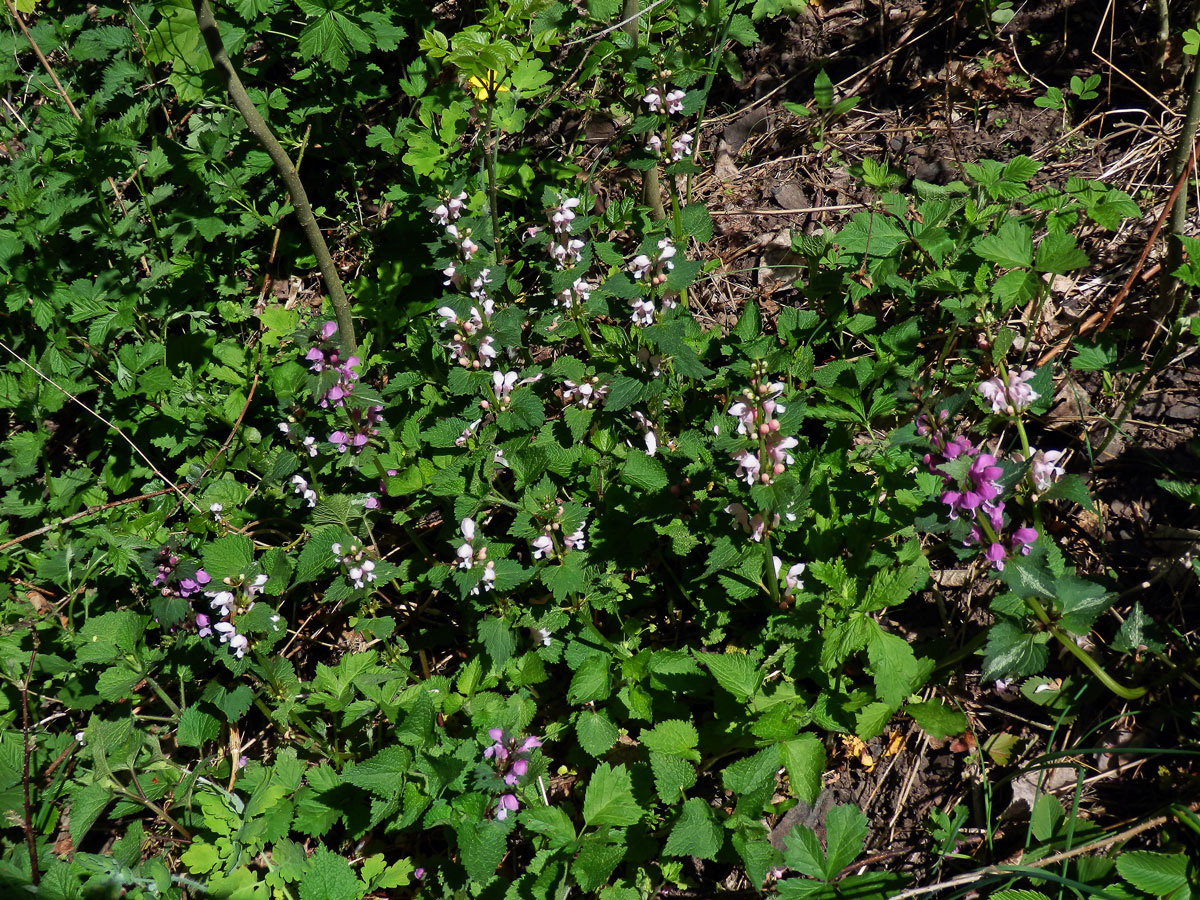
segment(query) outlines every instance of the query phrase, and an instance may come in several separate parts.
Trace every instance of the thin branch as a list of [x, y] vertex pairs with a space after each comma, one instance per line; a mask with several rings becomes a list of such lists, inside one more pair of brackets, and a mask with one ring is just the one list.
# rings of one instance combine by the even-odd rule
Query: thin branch
[[327, 245], [314, 216], [296, 167], [251, 100], [224, 47], [215, 18], [208, 0], [192, 0], [199, 28], [214, 66], [234, 105], [242, 116], [249, 130], [264, 148], [284, 182], [298, 221], [314, 254], [338, 321], [340, 343], [348, 354], [357, 349], [353, 320], [348, 299]]
[[37, 654], [36, 629], [31, 627], [30, 632], [35, 642], [31, 653], [25, 678], [21, 683], [23, 745], [23, 770], [22, 777], [24, 796], [24, 825], [31, 870], [31, 879], [34, 886], [40, 885], [40, 872], [38, 864], [36, 844], [32, 821], [32, 809], [30, 789], [30, 760], [31, 756], [28, 690]]
[[73, 515], [55, 521], [0, 544], [0, 552], [8, 548], [67, 524], [109, 509], [138, 502], [168, 493], [179, 490], [186, 485], [174, 485], [162, 489], [128, 498], [90, 507]]
[[[1106, 836], [1096, 841], [1022, 865], [1022, 869], [1039, 869], [1048, 867], [1091, 851], [1097, 851], [1128, 840], [1142, 833], [1165, 823], [1169, 817], [1163, 814], [1117, 834]], [[911, 888], [893, 895], [888, 900], [904, 900], [974, 883], [988, 877], [1004, 876], [1017, 877], [1024, 873], [1012, 866], [988, 866], [973, 872], [964, 874], [935, 884]], [[1195, 811], [1200, 804], [1192, 804], [1189, 809]]]
[[586, 42], [595, 40], [609, 33], [622, 28], [631, 22], [635, 22], [639, 17], [648, 13], [667, 0], [656, 0], [645, 8], [630, 15], [615, 24], [581, 38], [562, 44], [561, 47], [567, 47]]

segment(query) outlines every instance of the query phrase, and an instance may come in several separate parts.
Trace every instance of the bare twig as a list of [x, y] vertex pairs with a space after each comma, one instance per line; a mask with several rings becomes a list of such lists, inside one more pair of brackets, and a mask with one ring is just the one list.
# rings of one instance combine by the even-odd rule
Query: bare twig
[[30, 789], [30, 760], [31, 756], [28, 690], [37, 654], [37, 643], [36, 630], [31, 627], [30, 632], [33, 637], [34, 643], [25, 677], [20, 686], [22, 703], [23, 761], [22, 777], [24, 797], [24, 825], [31, 870], [31, 879], [34, 886], [40, 885], [40, 873], [37, 856], [36, 842], [32, 821], [32, 807]]
[[172, 485], [172, 486], [136, 496], [90, 507], [73, 515], [60, 519], [0, 544], [0, 552], [5, 550], [24, 541], [48, 532], [56, 528], [109, 509], [142, 501], [174, 491], [181, 490], [185, 485]]
[[[1025, 864], [1018, 868], [1011, 866], [989, 866], [935, 884], [911, 888], [893, 895], [889, 900], [904, 900], [974, 883], [988, 877], [1005, 876], [1016, 877], [1023, 874], [1022, 869], [1038, 869], [1045, 868], [1087, 853], [1100, 850], [1125, 841], [1165, 823], [1171, 817], [1164, 815], [1155, 817], [1119, 833]], [[1189, 809], [1196, 811], [1200, 804], [1192, 804]]]
[[296, 217], [314, 254], [337, 318], [340, 344], [349, 354], [357, 348], [353, 320], [347, 296], [327, 245], [313, 214], [306, 192], [294, 164], [252, 102], [224, 47], [215, 18], [208, 0], [192, 0], [199, 27], [215, 69], [231, 99], [250, 131], [264, 148], [284, 182], [294, 209]]

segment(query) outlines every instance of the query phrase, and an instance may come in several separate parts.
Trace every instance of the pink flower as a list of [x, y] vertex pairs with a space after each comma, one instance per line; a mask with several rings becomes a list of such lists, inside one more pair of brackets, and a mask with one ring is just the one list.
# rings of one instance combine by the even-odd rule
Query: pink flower
[[661, 153], [662, 145], [662, 139], [660, 135], [656, 134], [651, 134], [646, 143], [645, 149], [656, 154]]
[[1031, 465], [1031, 473], [1037, 490], [1044, 490], [1066, 473], [1065, 469], [1057, 464], [1065, 454], [1065, 451], [1057, 450], [1044, 451], [1038, 450], [1033, 455]]
[[757, 455], [749, 450], [742, 450], [730, 455], [737, 464], [736, 476], [745, 479], [746, 483], [751, 486], [757, 481], [760, 468], [760, 462]]
[[643, 97], [643, 101], [647, 106], [650, 112], [657, 112], [662, 105], [663, 99], [659, 90], [656, 86], [648, 89], [647, 94]]
[[519, 809], [519, 802], [516, 796], [510, 793], [502, 795], [498, 798], [496, 817], [499, 820], [505, 820], [510, 812], [514, 812]]
[[692, 154], [692, 149], [693, 135], [690, 133], [684, 133], [675, 138], [672, 143], [672, 152], [671, 159], [676, 162]]
[[686, 95], [684, 91], [676, 89], [667, 93], [665, 97], [666, 109], [669, 114], [681, 113], [683, 109], [683, 100]]

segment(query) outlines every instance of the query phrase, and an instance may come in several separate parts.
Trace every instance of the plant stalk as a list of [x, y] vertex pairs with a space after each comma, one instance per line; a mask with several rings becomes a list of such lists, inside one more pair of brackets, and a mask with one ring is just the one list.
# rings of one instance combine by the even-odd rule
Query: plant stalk
[[251, 100], [225, 50], [209, 0], [191, 0], [199, 28], [216, 71], [234, 104], [250, 131], [268, 154], [285, 184], [298, 221], [313, 252], [334, 309], [339, 328], [339, 342], [347, 355], [358, 350], [353, 321], [348, 299], [327, 245], [313, 214], [306, 192], [294, 164]]

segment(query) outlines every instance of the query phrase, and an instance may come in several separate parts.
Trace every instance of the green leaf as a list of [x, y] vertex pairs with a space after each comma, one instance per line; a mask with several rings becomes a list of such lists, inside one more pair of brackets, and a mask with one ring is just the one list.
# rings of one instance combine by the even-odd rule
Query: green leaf
[[588, 835], [581, 843], [581, 849], [572, 867], [571, 872], [581, 890], [586, 893], [593, 891], [605, 883], [618, 863], [622, 860], [625, 854], [624, 846], [607, 842], [602, 836]]
[[506, 831], [498, 823], [489, 821], [480, 822], [468, 821], [462, 824], [457, 831], [458, 842], [462, 863], [470, 879], [478, 884], [485, 884], [493, 878], [507, 851]]
[[551, 849], [567, 846], [576, 840], [575, 829], [568, 815], [558, 807], [534, 807], [522, 810], [519, 816], [520, 822], [529, 830], [547, 837]]
[[412, 762], [411, 754], [406, 748], [398, 746], [390, 746], [371, 757], [348, 767], [342, 772], [342, 779], [346, 782], [385, 798], [397, 796], [401, 791]]
[[594, 771], [586, 789], [583, 813], [585, 822], [590, 826], [606, 825], [621, 826], [633, 825], [641, 818], [642, 812], [633, 797], [630, 775], [623, 764], [613, 767], [601, 762]]
[[1082, 635], [1088, 633], [1099, 614], [1110, 606], [1114, 598], [1103, 586], [1071, 574], [1065, 574], [1056, 580], [1055, 584], [1057, 604], [1063, 615], [1059, 624], [1067, 631], [1073, 634]]
[[610, 691], [610, 674], [611, 659], [607, 656], [594, 655], [583, 662], [572, 678], [568, 691], [568, 700], [573, 703], [583, 703], [603, 700], [608, 698]]
[[667, 720], [660, 723], [653, 728], [642, 731], [639, 739], [649, 750], [680, 757], [700, 763], [700, 755], [696, 748], [700, 739], [693, 723], [682, 720]]
[[1075, 236], [1065, 232], [1049, 232], [1038, 246], [1035, 267], [1037, 271], [1060, 274], [1089, 265], [1089, 259], [1086, 253], [1077, 247]]
[[506, 621], [498, 617], [492, 616], [483, 619], [479, 625], [479, 636], [485, 647], [489, 656], [497, 667], [501, 667], [511, 658], [516, 646], [515, 639]]
[[826, 837], [826, 853], [825, 872], [827, 880], [832, 880], [862, 852], [868, 832], [868, 824], [866, 815], [855, 806], [847, 804], [835, 806], [827, 813], [825, 821]]
[[355, 22], [340, 11], [347, 6], [346, 0], [297, 0], [297, 4], [308, 17], [316, 17], [314, 21], [309, 22], [300, 33], [298, 47], [301, 58], [318, 58], [338, 71], [344, 71], [348, 64], [350, 51], [365, 52], [371, 48], [371, 40], [368, 34]]
[[715, 653], [700, 653], [696, 656], [709, 670], [719, 685], [741, 702], [747, 702], [757, 691], [762, 677], [756, 662], [746, 654], [734, 653], [721, 654]]
[[1118, 356], [1116, 346], [1111, 339], [1102, 339], [1096, 344], [1090, 345], [1074, 343], [1076, 354], [1071, 360], [1071, 369], [1087, 372], [1108, 369], [1116, 363]]
[[365, 893], [366, 887], [358, 880], [346, 859], [324, 847], [318, 847], [309, 860], [304, 874], [301, 878], [299, 892], [300, 900], [359, 900]]
[[711, 240], [713, 236], [713, 224], [711, 216], [705, 205], [699, 202], [693, 202], [684, 207], [681, 211], [682, 234], [692, 237], [699, 243], [705, 243]]
[[826, 761], [826, 752], [824, 744], [813, 734], [802, 734], [782, 744], [781, 749], [782, 762], [787, 772], [790, 788], [794, 795], [809, 804], [815, 803], [823, 785], [822, 778]]
[[868, 641], [868, 653], [877, 696], [894, 709], [898, 708], [913, 690], [918, 671], [918, 664], [912, 648], [903, 638], [885, 632], [874, 622], [871, 635]]
[[1004, 223], [996, 234], [983, 236], [975, 241], [973, 248], [983, 258], [1008, 268], [1021, 267], [1028, 268], [1033, 263], [1032, 230], [1028, 225], [1010, 218]]
[[876, 573], [866, 591], [858, 609], [862, 612], [874, 612], [902, 602], [911, 595], [922, 569], [914, 565], [884, 569]]
[[211, 577], [214, 584], [220, 584], [224, 578], [236, 578], [249, 574], [253, 561], [253, 552], [251, 540], [239, 534], [229, 534], [207, 544], [203, 552], [203, 567]]
[[1029, 634], [1014, 622], [1001, 621], [992, 625], [988, 633], [988, 641], [985, 648], [982, 680], [987, 681], [1032, 675], [1041, 672], [1050, 656], [1046, 644], [1049, 636], [1045, 634]]
[[673, 827], [662, 852], [667, 856], [693, 856], [708, 860], [715, 859], [723, 843], [723, 832], [707, 802], [699, 798], [692, 798], [685, 801], [680, 816]]
[[772, 745], [750, 756], [737, 761], [724, 769], [722, 773], [722, 783], [725, 788], [739, 795], [747, 795], [767, 787], [773, 787], [779, 763], [779, 751], [777, 745]]
[[683, 758], [652, 751], [650, 755], [650, 762], [657, 792], [664, 804], [674, 804], [683, 798], [684, 792], [694, 786], [697, 780], [697, 774], [694, 766]]
[[588, 710], [580, 713], [575, 726], [580, 745], [589, 755], [599, 758], [615, 744], [619, 736], [619, 730], [606, 713]]
[[939, 740], [961, 733], [966, 729], [966, 719], [963, 713], [938, 701], [927, 701], [919, 703], [911, 703], [906, 706], [905, 710], [930, 737]]
[[801, 874], [825, 881], [825, 854], [814, 831], [798, 822], [784, 838], [784, 861], [787, 867]]
[[206, 741], [216, 739], [220, 732], [220, 724], [216, 718], [194, 706], [188, 706], [180, 717], [176, 737], [177, 742], [180, 746], [199, 747]]
[[71, 791], [69, 831], [73, 845], [77, 846], [113, 798], [111, 793], [101, 784], [94, 782], [82, 788]]
[[833, 86], [831, 80], [823, 68], [819, 72], [814, 81], [814, 97], [818, 105], [821, 110], [829, 110], [833, 104]]
[[624, 482], [647, 492], [655, 492], [663, 490], [668, 485], [668, 479], [663, 465], [657, 458], [649, 456], [637, 449], [631, 449], [622, 468], [621, 477]]
[[1188, 860], [1185, 853], [1169, 854], [1138, 850], [1123, 852], [1117, 859], [1117, 870], [1122, 877], [1136, 888], [1158, 897], [1186, 898], [1188, 881]]

